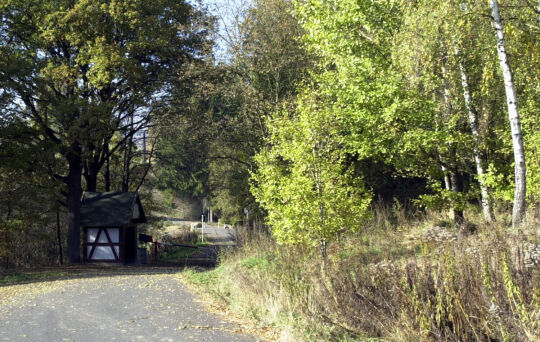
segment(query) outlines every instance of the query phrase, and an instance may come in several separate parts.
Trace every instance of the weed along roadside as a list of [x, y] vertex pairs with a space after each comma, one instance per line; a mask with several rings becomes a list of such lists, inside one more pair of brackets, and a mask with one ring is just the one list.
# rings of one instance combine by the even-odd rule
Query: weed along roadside
[[461, 235], [437, 215], [427, 215], [412, 222], [402, 222], [399, 229], [390, 222], [383, 222], [391, 229], [381, 229], [383, 213], [377, 213], [362, 237], [351, 237], [329, 246], [326, 259], [322, 258], [317, 248], [279, 246], [266, 234], [253, 234], [236, 249], [221, 253], [220, 262], [215, 269], [188, 268], [179, 276], [221, 308], [245, 318], [260, 329], [271, 331], [274, 339], [282, 341], [477, 341], [489, 340], [538, 341], [540, 337], [540, 233], [536, 221], [518, 231], [509, 232], [496, 225], [481, 227], [475, 235]]

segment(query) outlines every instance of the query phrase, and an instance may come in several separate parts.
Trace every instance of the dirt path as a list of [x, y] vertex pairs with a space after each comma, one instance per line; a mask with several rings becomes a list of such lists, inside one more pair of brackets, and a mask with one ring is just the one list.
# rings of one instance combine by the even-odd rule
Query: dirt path
[[257, 341], [257, 338], [243, 333], [242, 328], [206, 311], [203, 304], [184, 287], [173, 270], [155, 269], [148, 268], [146, 271], [110, 272], [86, 278], [70, 279], [0, 287], [0, 341], [218, 341]]

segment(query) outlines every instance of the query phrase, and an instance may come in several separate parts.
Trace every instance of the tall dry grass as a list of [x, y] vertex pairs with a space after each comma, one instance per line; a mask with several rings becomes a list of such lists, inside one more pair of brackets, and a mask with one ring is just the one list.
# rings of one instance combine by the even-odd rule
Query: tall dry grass
[[316, 250], [277, 246], [266, 233], [251, 233], [243, 236], [243, 247], [222, 255], [220, 267], [206, 274], [191, 274], [194, 282], [206, 279], [205, 285], [215, 296], [235, 310], [256, 320], [261, 326], [273, 326], [280, 332], [277, 338], [284, 341], [339, 341], [362, 340], [413, 341], [540, 341], [540, 236], [539, 223], [533, 215], [520, 230], [511, 230], [502, 224], [487, 226], [479, 225], [475, 234], [469, 235], [438, 225], [449, 219], [438, 215], [414, 219], [402, 214], [379, 212], [360, 235], [347, 237], [332, 245], [327, 258], [323, 259]]

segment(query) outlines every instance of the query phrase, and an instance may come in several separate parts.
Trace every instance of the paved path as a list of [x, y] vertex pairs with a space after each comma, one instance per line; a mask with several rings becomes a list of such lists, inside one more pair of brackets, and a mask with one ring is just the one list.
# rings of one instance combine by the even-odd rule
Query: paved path
[[185, 288], [172, 270], [150, 268], [122, 274], [112, 272], [88, 278], [62, 280], [20, 285], [0, 287], [0, 341], [170, 341], [258, 341], [255, 337], [243, 333], [241, 326], [226, 321], [221, 317], [206, 311], [203, 304]]

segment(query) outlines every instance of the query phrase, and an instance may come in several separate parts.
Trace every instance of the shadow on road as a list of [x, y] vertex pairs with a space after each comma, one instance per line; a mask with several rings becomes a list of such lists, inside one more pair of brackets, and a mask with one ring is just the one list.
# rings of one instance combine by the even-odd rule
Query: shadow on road
[[[177, 273], [183, 271], [185, 265], [179, 265], [175, 264], [132, 266], [121, 265], [99, 264], [72, 265], [68, 266], [48, 267], [29, 269], [24, 269], [0, 271], [0, 287], [10, 286], [14, 285], [63, 280], [89, 278], [108, 277], [136, 275], [166, 274]], [[196, 265], [200, 267], [205, 265]]]

